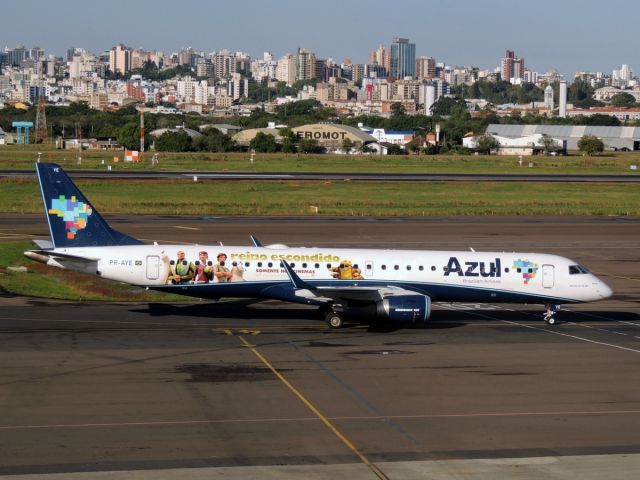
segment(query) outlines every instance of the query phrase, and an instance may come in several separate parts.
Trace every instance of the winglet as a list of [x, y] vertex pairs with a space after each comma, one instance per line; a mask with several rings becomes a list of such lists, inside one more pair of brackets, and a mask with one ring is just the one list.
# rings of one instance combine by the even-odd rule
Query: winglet
[[305, 282], [297, 275], [289, 264], [283, 259], [280, 260], [288, 275], [295, 289], [302, 289], [313, 290], [314, 288]]
[[263, 244], [259, 241], [255, 235], [251, 234], [250, 237], [252, 242], [255, 247], [263, 247]]

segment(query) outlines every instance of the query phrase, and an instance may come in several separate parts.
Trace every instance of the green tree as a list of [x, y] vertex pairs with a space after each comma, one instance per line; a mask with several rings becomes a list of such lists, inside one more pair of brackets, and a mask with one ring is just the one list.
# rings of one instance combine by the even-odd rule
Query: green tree
[[552, 152], [558, 150], [558, 148], [553, 138], [547, 134], [543, 134], [543, 135], [540, 142], [544, 148], [544, 151], [547, 155]]
[[406, 111], [403, 105], [399, 102], [396, 102], [392, 104], [390, 108], [392, 117], [399, 117], [405, 115]]
[[157, 151], [182, 152], [190, 151], [192, 148], [192, 139], [185, 131], [168, 131], [159, 136], [155, 142], [155, 147]]
[[221, 132], [217, 128], [211, 127], [204, 130], [202, 136], [194, 139], [193, 142], [193, 148], [197, 151], [220, 152], [227, 152], [235, 150], [236, 146], [234, 141], [227, 135]]
[[390, 155], [404, 155], [407, 153], [400, 145], [394, 144], [390, 144], [387, 149], [387, 153]]
[[598, 137], [591, 135], [584, 135], [578, 142], [578, 147], [581, 152], [590, 156], [600, 153], [604, 151], [604, 145], [602, 141]]
[[293, 132], [290, 128], [286, 127], [280, 129], [279, 132], [282, 139], [282, 153], [295, 153], [295, 137]]
[[318, 145], [317, 140], [313, 139], [302, 139], [299, 143], [299, 150], [304, 153], [320, 153], [324, 152], [324, 148]]
[[478, 152], [486, 155], [490, 154], [491, 150], [495, 149], [499, 147], [499, 142], [491, 135], [486, 133], [479, 137], [477, 141], [477, 145], [475, 149]]
[[258, 132], [254, 138], [250, 142], [250, 148], [257, 152], [268, 153], [274, 153], [277, 149], [277, 145], [274, 135], [268, 134], [262, 132]]
[[[119, 144], [131, 150], [135, 150], [139, 149], [140, 143], [140, 130], [139, 123], [135, 122], [129, 122], [118, 129], [116, 133], [116, 137]], [[145, 145], [149, 145], [151, 140], [149, 135], [145, 133]]]
[[347, 137], [345, 137], [343, 141], [341, 146], [343, 151], [348, 154], [351, 150], [353, 147], [353, 143], [351, 139]]
[[626, 92], [622, 92], [613, 96], [611, 100], [611, 104], [616, 107], [630, 107], [634, 106], [636, 102], [634, 96]]

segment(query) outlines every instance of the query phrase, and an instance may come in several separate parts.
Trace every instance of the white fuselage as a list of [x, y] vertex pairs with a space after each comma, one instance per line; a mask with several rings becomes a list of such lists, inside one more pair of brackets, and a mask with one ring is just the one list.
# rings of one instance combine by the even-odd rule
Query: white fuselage
[[[209, 266], [216, 266], [218, 253], [226, 254], [225, 268], [234, 275], [226, 283], [245, 282], [241, 294], [249, 296], [259, 296], [262, 286], [269, 283], [290, 281], [279, 260], [284, 259], [304, 282], [319, 285], [346, 285], [357, 286], [380, 285], [401, 286], [406, 289], [413, 289], [431, 297], [435, 301], [522, 301], [528, 303], [563, 303], [596, 301], [611, 296], [611, 290], [604, 282], [569, 259], [555, 255], [530, 253], [356, 249], [267, 247], [148, 245], [125, 246], [70, 248], [56, 249], [52, 252], [95, 259], [91, 262], [79, 263], [71, 259], [57, 258], [48, 263], [67, 268], [97, 274], [105, 278], [151, 288], [180, 286], [166, 284], [178, 251], [183, 251], [185, 262], [204, 264], [199, 260], [199, 252], [207, 251]], [[213, 289], [218, 281], [216, 277], [209, 282]], [[255, 293], [250, 284], [256, 284]]]

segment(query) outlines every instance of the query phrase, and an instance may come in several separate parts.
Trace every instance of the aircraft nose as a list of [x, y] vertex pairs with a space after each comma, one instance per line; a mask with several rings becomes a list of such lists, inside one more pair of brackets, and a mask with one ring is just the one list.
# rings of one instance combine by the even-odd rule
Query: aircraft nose
[[603, 299], [609, 298], [613, 295], [613, 291], [605, 282], [601, 281], [600, 280], [598, 287], [598, 293], [601, 297]]

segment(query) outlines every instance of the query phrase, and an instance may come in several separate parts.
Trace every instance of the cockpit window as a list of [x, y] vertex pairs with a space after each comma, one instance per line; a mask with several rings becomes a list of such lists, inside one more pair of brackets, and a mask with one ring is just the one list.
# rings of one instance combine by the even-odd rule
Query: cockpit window
[[590, 272], [586, 269], [586, 268], [579, 265], [570, 265], [569, 268], [569, 273], [570, 275], [581, 274], [586, 274]]

